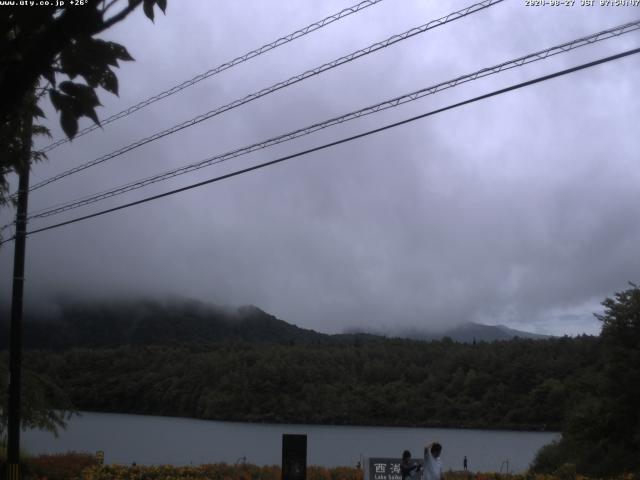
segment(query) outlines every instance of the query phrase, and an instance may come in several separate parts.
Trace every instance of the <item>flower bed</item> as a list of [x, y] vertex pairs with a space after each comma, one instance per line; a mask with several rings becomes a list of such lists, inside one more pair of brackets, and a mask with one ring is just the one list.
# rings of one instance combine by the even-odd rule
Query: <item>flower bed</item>
[[[268, 466], [260, 467], [253, 465], [246, 465], [236, 466], [225, 464], [209, 464], [205, 465], [184, 467], [164, 466], [124, 466], [116, 465], [96, 466], [86, 469], [83, 473], [82, 480], [202, 480], [281, 480], [281, 468], [277, 466]], [[362, 470], [346, 467], [327, 468], [311, 466], [307, 470], [307, 480], [363, 480], [363, 474]]]

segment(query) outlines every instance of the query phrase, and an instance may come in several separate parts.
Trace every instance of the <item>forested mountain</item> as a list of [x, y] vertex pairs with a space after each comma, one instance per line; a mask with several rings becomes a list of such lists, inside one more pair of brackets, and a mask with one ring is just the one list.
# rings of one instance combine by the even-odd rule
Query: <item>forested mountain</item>
[[171, 415], [226, 420], [385, 425], [403, 425], [531, 429], [560, 429], [566, 408], [598, 367], [598, 337], [507, 340], [495, 342], [458, 343], [449, 338], [430, 342], [361, 334], [328, 335], [291, 325], [254, 307], [229, 309], [185, 301], [159, 302], [135, 302], [66, 304], [57, 315], [25, 321], [26, 368], [50, 378], [59, 385], [78, 409], [112, 412]]
[[[316, 344], [326, 342], [328, 336], [314, 331], [297, 327], [279, 319], [253, 306], [246, 306], [235, 309], [203, 304], [196, 301], [186, 300], [162, 302], [147, 300], [92, 303], [68, 303], [60, 305], [59, 312], [47, 316], [31, 315], [24, 321], [24, 346], [30, 349], [62, 350], [76, 347], [101, 348], [134, 345], [202, 344], [217, 341], [243, 341], [261, 344]], [[8, 348], [8, 335], [0, 333], [0, 349]], [[7, 323], [2, 326], [7, 332]]]
[[[62, 350], [77, 347], [97, 348], [116, 347], [127, 345], [154, 345], [197, 344], [224, 341], [242, 341], [259, 344], [310, 345], [349, 344], [355, 339], [367, 341], [379, 336], [399, 337], [417, 340], [438, 340], [445, 337], [461, 342], [508, 340], [514, 338], [545, 338], [541, 336], [497, 326], [466, 323], [444, 331], [436, 332], [420, 329], [389, 332], [385, 335], [363, 332], [329, 335], [298, 327], [277, 318], [253, 306], [246, 306], [235, 309], [205, 304], [192, 300], [152, 301], [153, 300], [98, 302], [84, 303], [74, 302], [62, 303], [56, 313], [29, 315], [24, 323], [24, 346], [29, 349]], [[0, 350], [8, 348], [8, 323], [0, 322]]]
[[510, 340], [514, 338], [531, 339], [540, 339], [549, 338], [549, 336], [532, 333], [509, 328], [503, 325], [488, 325], [471, 322], [467, 322], [444, 330], [436, 331], [432, 331], [424, 329], [407, 329], [392, 333], [386, 334], [389, 336], [419, 340], [439, 340], [446, 337], [450, 338], [455, 341], [468, 343], [485, 341], [488, 342], [506, 340]]
[[[64, 410], [72, 403], [78, 410], [181, 416], [235, 421], [520, 429], [563, 430], [562, 440], [540, 450], [533, 467], [539, 472], [554, 472], [570, 463], [579, 471], [598, 476], [638, 471], [638, 402], [640, 398], [639, 327], [640, 289], [632, 283], [632, 288], [604, 301], [605, 314], [597, 316], [604, 323], [601, 336], [459, 342], [447, 337], [441, 340], [421, 341], [362, 334], [328, 335], [292, 326], [252, 306], [234, 310], [189, 303], [160, 304], [156, 302], [65, 307], [57, 318], [26, 323], [28, 349], [23, 361], [27, 410], [37, 405]], [[0, 353], [0, 373], [6, 370], [7, 351]], [[0, 396], [6, 389], [4, 373], [0, 377]]]

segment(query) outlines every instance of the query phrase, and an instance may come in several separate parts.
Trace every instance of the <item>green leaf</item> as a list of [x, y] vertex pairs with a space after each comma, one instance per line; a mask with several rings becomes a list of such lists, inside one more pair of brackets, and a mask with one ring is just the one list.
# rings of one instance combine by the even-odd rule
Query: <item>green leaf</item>
[[[33, 150], [31, 154], [31, 159], [32, 163], [37, 162], [48, 159], [47, 154], [36, 150]], [[50, 138], [54, 138], [52, 137], [49, 135]]]
[[42, 125], [37, 125], [37, 124], [32, 126], [32, 132], [34, 136], [37, 135], [45, 135], [50, 138], [52, 138], [52, 136], [49, 129], [46, 127]]
[[109, 42], [111, 50], [114, 52], [116, 58], [125, 61], [133, 61], [134, 59], [129, 53], [125, 47], [119, 44], [113, 42]]
[[91, 108], [100, 105], [99, 100], [94, 90], [91, 86], [65, 81], [60, 84], [60, 89], [69, 96], [74, 98], [78, 103]]
[[108, 42], [98, 39], [89, 39], [92, 41], [87, 44], [87, 52], [90, 56], [91, 64], [97, 67], [105, 68], [106, 64], [118, 67], [117, 56], [112, 47], [113, 42]]
[[75, 43], [72, 43], [60, 53], [60, 67], [62, 71], [72, 79], [77, 76], [81, 68], [82, 61], [79, 55], [77, 47]]
[[85, 80], [90, 87], [95, 88], [99, 86], [101, 78], [102, 78], [103, 72], [95, 68], [93, 68], [85, 72], [82, 75]]
[[143, 5], [143, 9], [146, 16], [153, 22], [154, 20], [154, 13], [153, 9], [155, 2], [155, 0], [144, 0]]
[[56, 111], [60, 111], [63, 107], [65, 104], [65, 100], [66, 100], [62, 94], [56, 90], [54, 89], [50, 89], [49, 93], [51, 102], [54, 107]]
[[77, 122], [78, 118], [85, 116], [91, 119], [98, 125], [100, 125], [99, 119], [94, 107], [101, 105], [99, 100], [94, 90], [91, 86], [65, 81], [60, 84], [60, 89], [63, 93], [53, 90], [49, 93], [55, 108], [61, 112], [61, 124], [64, 131], [70, 139], [77, 133], [78, 126]]
[[36, 105], [34, 105], [33, 108], [33, 117], [38, 118], [45, 118], [45, 114], [44, 113], [40, 107]]
[[118, 81], [117, 77], [114, 72], [110, 70], [106, 70], [103, 74], [100, 80], [100, 86], [106, 90], [118, 96]]
[[67, 95], [71, 96], [75, 96], [78, 95], [79, 91], [79, 84], [74, 83], [69, 81], [65, 81], [61, 83], [60, 82], [59, 89]]
[[163, 13], [166, 13], [167, 0], [156, 0], [156, 3]]
[[89, 117], [92, 121], [93, 119], [94, 123], [100, 126], [99, 117], [98, 119], [97, 113], [96, 113], [94, 108], [88, 108], [88, 107], [83, 110], [83, 115]]
[[78, 130], [78, 124], [76, 116], [68, 109], [66, 109], [61, 112], [60, 120], [62, 128], [65, 133], [69, 139], [73, 139], [76, 134]]

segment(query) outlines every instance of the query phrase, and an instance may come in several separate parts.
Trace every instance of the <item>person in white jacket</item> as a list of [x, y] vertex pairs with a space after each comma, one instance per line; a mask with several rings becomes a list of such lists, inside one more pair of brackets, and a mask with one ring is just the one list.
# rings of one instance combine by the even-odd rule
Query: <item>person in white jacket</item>
[[440, 460], [440, 456], [442, 451], [442, 445], [436, 442], [432, 442], [425, 447], [424, 451], [423, 480], [443, 480], [442, 467]]

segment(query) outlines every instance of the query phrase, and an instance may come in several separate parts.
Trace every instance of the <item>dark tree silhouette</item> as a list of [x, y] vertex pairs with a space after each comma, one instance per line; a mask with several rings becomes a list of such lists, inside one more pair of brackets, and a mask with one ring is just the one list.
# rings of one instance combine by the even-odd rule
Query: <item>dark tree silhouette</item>
[[596, 374], [585, 381], [584, 394], [571, 410], [567, 418], [560, 441], [541, 450], [534, 463], [534, 470], [551, 473], [570, 465], [579, 473], [600, 477], [629, 473], [640, 474], [640, 408], [640, 305], [640, 287], [630, 283], [630, 288], [604, 300], [602, 304], [605, 308], [604, 314], [595, 315], [602, 323], [600, 354], [602, 363]]
[[95, 108], [100, 105], [96, 91], [99, 87], [113, 94], [118, 94], [118, 81], [113, 69], [121, 61], [134, 60], [123, 45], [94, 38], [124, 19], [141, 5], [148, 19], [153, 20], [155, 5], [165, 12], [167, 0], [82, 0], [82, 5], [48, 6], [3, 6], [0, 15], [0, 143], [3, 147], [0, 157], [0, 203], [6, 203], [8, 186], [5, 177], [9, 172], [18, 171], [26, 167], [25, 163], [40, 160], [44, 156], [36, 152], [28, 159], [24, 153], [35, 135], [48, 133], [47, 129], [38, 125], [30, 126], [33, 119], [44, 116], [37, 102], [46, 95], [60, 114], [61, 127], [70, 139], [78, 132], [78, 118], [85, 116], [99, 123]]

